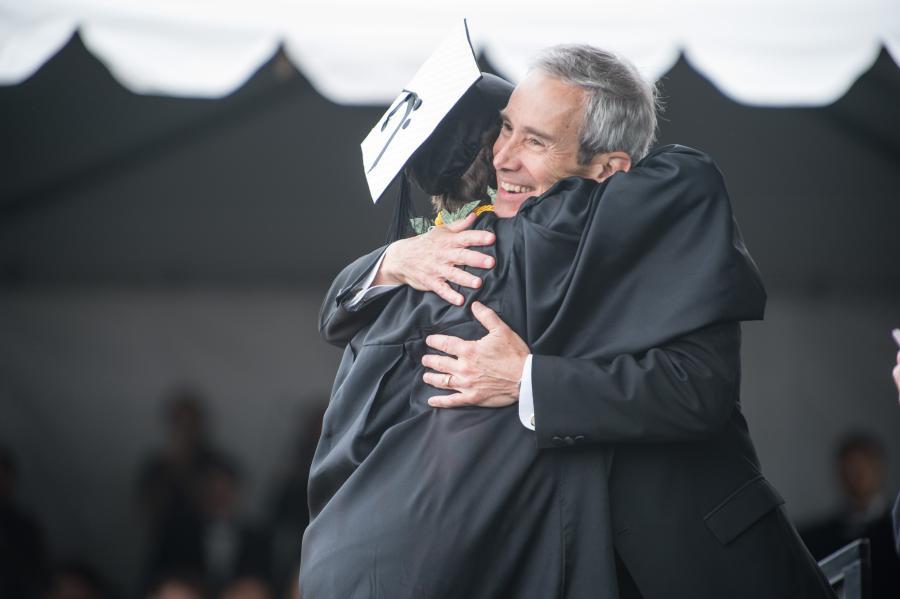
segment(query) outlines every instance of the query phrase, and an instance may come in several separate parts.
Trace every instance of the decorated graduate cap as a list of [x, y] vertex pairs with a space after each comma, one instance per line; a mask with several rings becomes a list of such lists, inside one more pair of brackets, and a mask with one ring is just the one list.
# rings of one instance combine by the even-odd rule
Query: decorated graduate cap
[[485, 133], [500, 122], [500, 112], [507, 104], [514, 86], [502, 78], [483, 72], [481, 78], [466, 91], [428, 138], [420, 145], [407, 162], [406, 172], [414, 183], [429, 195], [442, 195], [454, 188], [454, 184], [469, 168], [483, 147]]
[[373, 202], [378, 202], [395, 178], [401, 177], [393, 238], [401, 237], [410, 213], [407, 176], [429, 195], [439, 195], [447, 190], [450, 182], [460, 177], [473, 162], [481, 148], [483, 133], [498, 120], [499, 112], [506, 104], [514, 86], [500, 78], [480, 73], [470, 41], [465, 20], [454, 31], [423, 64], [413, 78], [404, 88], [362, 143], [363, 164]]

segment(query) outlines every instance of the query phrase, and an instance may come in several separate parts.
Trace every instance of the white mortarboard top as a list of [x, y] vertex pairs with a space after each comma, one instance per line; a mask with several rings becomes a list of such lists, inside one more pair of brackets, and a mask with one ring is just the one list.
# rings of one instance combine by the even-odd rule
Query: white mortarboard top
[[361, 144], [364, 168], [373, 202], [377, 202], [383, 193], [413, 154], [426, 140], [464, 94], [481, 76], [471, 44], [465, 20], [450, 34], [420, 68]]

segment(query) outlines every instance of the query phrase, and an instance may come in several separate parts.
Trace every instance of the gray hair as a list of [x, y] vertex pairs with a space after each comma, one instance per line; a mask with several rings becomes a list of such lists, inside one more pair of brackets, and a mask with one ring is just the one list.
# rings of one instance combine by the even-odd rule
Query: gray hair
[[615, 151], [625, 151], [635, 163], [647, 154], [656, 136], [658, 102], [656, 85], [645, 80], [631, 63], [609, 52], [585, 44], [564, 44], [550, 47], [540, 52], [533, 61], [530, 70], [539, 70], [566, 83], [580, 87], [586, 91], [587, 97], [583, 121], [580, 127], [579, 163], [586, 165], [596, 154]]

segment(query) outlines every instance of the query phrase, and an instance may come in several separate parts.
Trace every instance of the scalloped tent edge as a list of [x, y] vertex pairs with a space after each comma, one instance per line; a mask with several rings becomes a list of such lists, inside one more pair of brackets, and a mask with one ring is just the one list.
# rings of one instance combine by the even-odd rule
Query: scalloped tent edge
[[[374, 18], [371, 9], [340, 24], [335, 15], [319, 13], [302, 28], [278, 29], [278, 5], [268, 4], [254, 19], [242, 20], [234, 2], [217, 18], [207, 17], [192, 3], [185, 15], [164, 2], [157, 11], [89, 6], [92, 10], [78, 18], [79, 1], [73, 9], [28, 12], [28, 7], [2, 8], [12, 0], [0, 0], [0, 84], [14, 85], [29, 79], [78, 32], [87, 48], [125, 88], [135, 93], [179, 97], [218, 98], [236, 91], [282, 47], [292, 63], [327, 100], [346, 105], [388, 104], [437, 43], [453, 17], [444, 13], [393, 24], [394, 36], [369, 21]], [[474, 46], [502, 73], [515, 81], [524, 74], [529, 58], [542, 47], [567, 40], [599, 44], [630, 58], [648, 78], [658, 79], [670, 69], [681, 55], [727, 97], [750, 106], [823, 106], [838, 100], [874, 62], [883, 46], [900, 65], [900, 5], [864, 0], [863, 7], [835, 5], [796, 26], [797, 14], [814, 8], [806, 2], [789, 3], [777, 22], [753, 16], [763, 11], [724, 10], [709, 0], [698, 0], [677, 19], [636, 20], [623, 11], [614, 12], [594, 25], [592, 20], [571, 24], [524, 20], [521, 27], [504, 20], [505, 28], [495, 27], [501, 15], [484, 11], [477, 21], [489, 35], [473, 35]], [[284, 23], [298, 16], [285, 8]], [[659, 9], [658, 0], [644, 0], [644, 4]], [[94, 5], [99, 0], [80, 0], [83, 5]], [[51, 0], [34, 0], [37, 8]], [[706, 22], [695, 21], [702, 13]], [[340, 33], [329, 32], [340, 25]]]

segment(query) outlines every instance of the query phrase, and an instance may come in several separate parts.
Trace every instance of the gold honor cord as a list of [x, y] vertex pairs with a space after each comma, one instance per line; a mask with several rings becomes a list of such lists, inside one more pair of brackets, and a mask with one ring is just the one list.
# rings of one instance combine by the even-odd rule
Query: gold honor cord
[[[490, 204], [478, 206], [473, 210], [477, 217], [486, 212], [494, 212], [494, 206]], [[444, 219], [444, 215], [445, 211], [441, 211], [436, 217], [434, 222], [435, 226], [442, 226], [445, 224]], [[452, 222], [460, 219], [454, 219], [449, 222]]]

